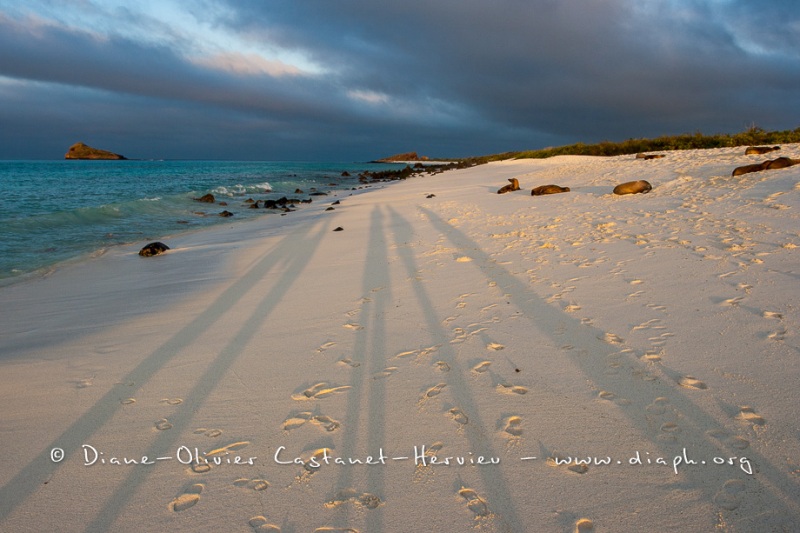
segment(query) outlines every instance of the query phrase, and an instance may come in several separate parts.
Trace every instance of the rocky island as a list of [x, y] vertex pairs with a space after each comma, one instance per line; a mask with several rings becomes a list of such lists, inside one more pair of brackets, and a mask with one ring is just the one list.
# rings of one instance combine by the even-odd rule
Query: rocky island
[[65, 159], [98, 160], [125, 160], [128, 159], [124, 156], [108, 151], [91, 147], [81, 142], [73, 144], [65, 155]]

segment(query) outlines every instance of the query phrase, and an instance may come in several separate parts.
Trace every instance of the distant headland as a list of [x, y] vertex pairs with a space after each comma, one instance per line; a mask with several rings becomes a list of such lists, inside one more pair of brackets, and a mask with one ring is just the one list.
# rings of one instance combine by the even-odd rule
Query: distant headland
[[65, 155], [65, 159], [96, 160], [126, 160], [126, 157], [109, 151], [91, 147], [81, 142], [73, 144]]
[[407, 152], [393, 155], [388, 157], [376, 160], [376, 162], [384, 163], [403, 162], [427, 161], [430, 159], [425, 156], [418, 156], [417, 152]]

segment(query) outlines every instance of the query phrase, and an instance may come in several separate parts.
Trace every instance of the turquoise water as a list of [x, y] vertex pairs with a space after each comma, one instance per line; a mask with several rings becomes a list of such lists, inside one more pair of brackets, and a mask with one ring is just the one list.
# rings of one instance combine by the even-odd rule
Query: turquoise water
[[[359, 186], [357, 174], [365, 170], [378, 171], [403, 167], [394, 165], [358, 163], [187, 161], [65, 161], [0, 161], [0, 284], [11, 282], [22, 275], [50, 268], [59, 262], [75, 258], [115, 245], [156, 239], [164, 235], [212, 225], [274, 214], [272, 210], [246, 208], [243, 203], [245, 199], [276, 199], [282, 196], [308, 198], [309, 188], [321, 190], [348, 189]], [[228, 202], [228, 206], [200, 203], [193, 199], [211, 192], [218, 201]], [[217, 215], [224, 210], [233, 211], [234, 217], [224, 218]], [[352, 177], [341, 177], [343, 171], [349, 172]], [[294, 194], [299, 187], [306, 194]]]

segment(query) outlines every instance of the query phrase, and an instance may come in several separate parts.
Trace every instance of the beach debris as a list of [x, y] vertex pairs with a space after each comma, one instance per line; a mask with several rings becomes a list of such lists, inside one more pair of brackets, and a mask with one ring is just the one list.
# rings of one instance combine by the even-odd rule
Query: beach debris
[[331, 211], [335, 210], [335, 208], [330, 206], [326, 208], [325, 211]]
[[170, 249], [166, 244], [159, 242], [153, 242], [146, 245], [139, 251], [139, 255], [143, 257], [148, 257], [158, 255], [163, 253]]
[[519, 181], [515, 178], [511, 178], [507, 180], [510, 182], [510, 185], [506, 185], [500, 188], [497, 192], [497, 194], [503, 194], [509, 192], [520, 190]]
[[786, 157], [780, 157], [776, 159], [765, 161], [759, 164], [754, 164], [738, 167], [734, 169], [731, 175], [733, 177], [749, 173], [762, 171], [765, 170], [771, 170], [787, 168], [800, 163], [800, 159], [794, 159]]
[[533, 196], [563, 193], [566, 192], [570, 192], [570, 187], [563, 187], [556, 185], [550, 184], [536, 187], [532, 189], [531, 194]]
[[643, 193], [647, 193], [651, 191], [652, 187], [650, 183], [644, 180], [626, 182], [618, 185], [613, 189], [613, 193], [619, 195]]
[[210, 193], [208, 193], [198, 198], [195, 198], [195, 202], [196, 201], [204, 203], [214, 203], [215, 201], [215, 197]]
[[434, 198], [437, 195], [430, 193], [432, 194], [429, 194], [425, 197], [428, 199]]
[[745, 150], [745, 155], [762, 155], [774, 151], [780, 150], [782, 148], [779, 146], [773, 146], [771, 147], [767, 146], [750, 146]]

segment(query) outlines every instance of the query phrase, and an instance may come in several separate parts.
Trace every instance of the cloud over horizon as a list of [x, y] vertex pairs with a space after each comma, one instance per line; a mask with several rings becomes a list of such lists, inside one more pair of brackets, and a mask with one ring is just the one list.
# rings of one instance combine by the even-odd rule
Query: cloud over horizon
[[659, 0], [642, 4], [628, 0], [595, 0], [590, 2], [501, 0], [491, 3], [469, 0], [367, 2], [363, 0], [331, 2], [196, 0], [185, 2], [142, 2], [135, 8], [113, 0], [11, 2], [0, 0], [0, 121], [3, 125], [0, 158], [60, 158], [72, 142], [81, 141], [137, 158], [306, 159], [362, 160], [411, 149], [434, 156], [465, 156], [562, 144], [701, 131], [708, 133], [740, 131], [753, 124], [768, 129], [798, 128], [800, 65], [800, 16], [788, 1], [768, 0], [755, 5], [744, 0]]

